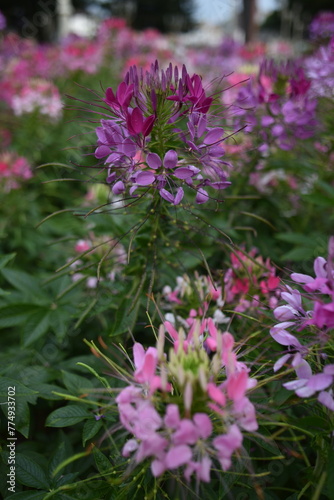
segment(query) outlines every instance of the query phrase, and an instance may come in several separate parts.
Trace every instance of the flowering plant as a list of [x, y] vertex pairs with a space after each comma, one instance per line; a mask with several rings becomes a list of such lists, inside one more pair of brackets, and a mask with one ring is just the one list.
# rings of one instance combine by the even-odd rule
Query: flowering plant
[[196, 193], [195, 201], [198, 205], [207, 202], [210, 197], [207, 191], [208, 186], [219, 191], [229, 186], [226, 169], [230, 167], [229, 163], [222, 159], [224, 152], [222, 145], [225, 132], [208, 112], [213, 104], [213, 97], [207, 96], [199, 75], [190, 76], [184, 65], [181, 72], [170, 65], [166, 71], [160, 70], [157, 61], [146, 74], [139, 73], [136, 67], [131, 68], [115, 93], [111, 88], [107, 88], [102, 108], [112, 114], [103, 113], [106, 118], [101, 119], [101, 126], [97, 128], [98, 146], [94, 155], [107, 169], [107, 180], [114, 195], [125, 194], [136, 197], [143, 188], [153, 194], [157, 193], [165, 200], [174, 205], [179, 205], [183, 198], [185, 186]]
[[[122, 390], [116, 399], [122, 425], [132, 435], [123, 448], [123, 456], [127, 457], [134, 453], [134, 462], [138, 464], [147, 458], [151, 458], [151, 470], [154, 476], [159, 476], [168, 470], [182, 469], [187, 481], [194, 473], [197, 481], [209, 482], [212, 460], [217, 460], [224, 471], [230, 468], [233, 454], [243, 443], [242, 429], [251, 432], [258, 429], [254, 406], [246, 395], [247, 390], [255, 387], [257, 381], [249, 377], [249, 370], [245, 364], [237, 360], [233, 336], [227, 332], [221, 334], [210, 319], [203, 322], [195, 321], [186, 338], [183, 329], [178, 331], [168, 322], [160, 327], [157, 346], [146, 349], [139, 343], [135, 343], [133, 348], [135, 369], [131, 383]], [[164, 353], [165, 333], [167, 329], [174, 346], [166, 357]], [[209, 357], [209, 352], [213, 352], [213, 357]]]

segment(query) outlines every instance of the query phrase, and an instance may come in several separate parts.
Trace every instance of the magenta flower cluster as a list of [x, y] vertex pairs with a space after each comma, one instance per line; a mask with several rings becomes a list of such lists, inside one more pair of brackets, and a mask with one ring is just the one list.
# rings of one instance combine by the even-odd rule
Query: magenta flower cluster
[[[128, 457], [132, 455], [136, 465], [149, 458], [151, 462], [151, 471], [154, 476], [160, 476], [166, 471], [182, 468], [184, 476], [188, 481], [194, 474], [197, 481], [210, 482], [210, 470], [214, 461], [218, 462], [224, 471], [230, 468], [233, 454], [242, 446], [243, 438], [242, 429], [249, 432], [256, 431], [258, 427], [254, 406], [246, 395], [246, 391], [256, 386], [256, 380], [249, 377], [249, 370], [244, 363], [238, 361], [234, 348], [234, 337], [228, 332], [222, 333], [218, 331], [212, 320], [208, 319], [201, 324], [196, 320], [186, 337], [182, 330], [178, 331], [168, 321], [160, 328], [157, 346], [146, 349], [140, 344], [136, 342], [133, 348], [135, 369], [132, 382], [120, 392], [116, 399], [122, 425], [132, 435], [123, 448], [123, 456]], [[164, 345], [166, 331], [174, 344], [167, 358], [164, 352]], [[204, 346], [207, 342], [214, 355], [211, 360]]]
[[[184, 65], [181, 72], [170, 64], [166, 71], [160, 70], [157, 61], [146, 74], [139, 73], [136, 67], [131, 68], [115, 93], [111, 88], [107, 89], [104, 101], [111, 113], [110, 117], [101, 120], [101, 126], [97, 128], [98, 146], [94, 154], [108, 169], [107, 180], [114, 195], [126, 194], [137, 197], [139, 188], [151, 189], [171, 204], [178, 205], [184, 197], [184, 186], [196, 193], [195, 202], [201, 204], [209, 200], [208, 186], [218, 191], [230, 186], [225, 169], [231, 165], [221, 159], [225, 154], [222, 145], [224, 128], [209, 125], [213, 118], [208, 114], [214, 98], [207, 96], [200, 77], [195, 74], [190, 77]], [[179, 128], [182, 122], [184, 128]]]
[[[274, 315], [280, 322], [270, 329], [270, 334], [274, 340], [287, 348], [287, 352], [274, 364], [274, 372], [280, 369], [288, 362], [296, 371], [297, 379], [283, 384], [288, 390], [294, 390], [299, 397], [310, 397], [317, 393], [318, 401], [334, 412], [333, 386], [334, 382], [334, 364], [326, 364], [326, 346], [334, 330], [334, 236], [329, 240], [329, 253], [327, 261], [321, 257], [316, 258], [314, 264], [315, 277], [298, 273], [291, 273], [291, 279], [303, 287], [303, 293], [289, 286], [282, 292], [281, 296], [287, 303], [278, 307], [274, 311]], [[312, 373], [312, 368], [306, 357], [310, 359], [315, 358], [316, 375]], [[291, 334], [289, 329], [294, 329], [296, 333], [302, 331], [302, 335]], [[305, 307], [304, 302], [309, 304]]]
[[312, 21], [309, 27], [310, 38], [313, 40], [322, 40], [334, 36], [334, 11], [323, 11], [319, 13]]
[[311, 137], [315, 134], [317, 122], [316, 117], [317, 100], [310, 92], [311, 81], [306, 77], [302, 66], [296, 62], [278, 63], [271, 60], [265, 60], [261, 65], [257, 78], [253, 78], [239, 90], [236, 102], [232, 107], [235, 117], [235, 127], [240, 128], [243, 124], [247, 124], [245, 131], [248, 133], [256, 131], [262, 141], [261, 150], [266, 151], [270, 145], [274, 145], [284, 150], [290, 150], [295, 146], [297, 138], [303, 140]]
[[13, 152], [7, 151], [0, 154], [0, 188], [2, 192], [8, 192], [14, 189], [18, 189], [24, 181], [30, 179], [33, 175], [30, 164], [27, 159]]

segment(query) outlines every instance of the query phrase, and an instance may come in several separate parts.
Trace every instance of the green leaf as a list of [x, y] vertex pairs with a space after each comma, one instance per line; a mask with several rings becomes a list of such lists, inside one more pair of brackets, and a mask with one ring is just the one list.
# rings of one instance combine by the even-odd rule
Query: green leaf
[[22, 271], [11, 269], [2, 269], [1, 272], [7, 281], [16, 289], [25, 293], [33, 293], [36, 297], [44, 295], [42, 291], [38, 280], [34, 277]]
[[98, 448], [94, 446], [93, 451], [95, 461], [98, 471], [103, 475], [110, 474], [111, 471], [113, 467], [111, 463], [108, 459]]
[[34, 404], [38, 396], [38, 392], [34, 390], [30, 389], [18, 381], [14, 379], [4, 377], [0, 377], [0, 403], [7, 402], [8, 392], [8, 387], [15, 387], [15, 395], [16, 401], [23, 398], [29, 402]]
[[327, 475], [326, 486], [327, 490], [330, 500], [334, 500], [334, 451], [332, 448], [329, 452], [327, 462]]
[[22, 324], [25, 324], [29, 319], [31, 315], [41, 310], [41, 307], [37, 305], [29, 303], [17, 303], [15, 304], [7, 305], [0, 308], [0, 328], [5, 328]]
[[310, 246], [310, 240], [309, 236], [306, 236], [302, 234], [296, 233], [280, 233], [275, 235], [275, 238], [289, 243], [301, 244], [303, 245]]
[[309, 260], [307, 259], [312, 259], [314, 255], [314, 249], [312, 248], [300, 247], [292, 250], [288, 252], [282, 256], [282, 260], [304, 261]]
[[88, 411], [84, 406], [76, 405], [68, 405], [52, 412], [47, 418], [45, 425], [51, 427], [64, 427], [74, 425], [84, 420], [91, 415]]
[[84, 447], [85, 446], [87, 441], [95, 436], [101, 428], [102, 426], [102, 420], [95, 420], [95, 418], [94, 418], [87, 420], [84, 425], [82, 437], [82, 442]]
[[62, 376], [64, 384], [71, 394], [76, 395], [80, 395], [88, 390], [92, 389], [93, 385], [91, 381], [84, 377], [66, 371], [62, 371]]
[[46, 333], [50, 325], [50, 311], [43, 308], [39, 308], [41, 309], [31, 314], [24, 326], [23, 337], [23, 343], [24, 347], [30, 346], [33, 342], [37, 340]]
[[42, 489], [49, 489], [49, 485], [46, 474], [40, 465], [33, 461], [30, 457], [28, 458], [24, 455], [20, 453], [16, 453], [16, 475], [19, 482], [26, 486]]
[[126, 296], [121, 303], [116, 313], [116, 317], [114, 321], [114, 326], [112, 331], [108, 336], [116, 336], [129, 331], [129, 330], [133, 330], [137, 319], [140, 302], [139, 298], [135, 304], [131, 311], [129, 308], [129, 304], [132, 304]]
[[0, 269], [3, 269], [8, 263], [11, 260], [16, 256], [16, 253], [10, 253], [12, 254], [5, 255], [1, 257], [0, 258]]
[[42, 491], [38, 490], [40, 491], [28, 491], [16, 493], [10, 496], [10, 500], [44, 500], [45, 497], [48, 492], [46, 491]]

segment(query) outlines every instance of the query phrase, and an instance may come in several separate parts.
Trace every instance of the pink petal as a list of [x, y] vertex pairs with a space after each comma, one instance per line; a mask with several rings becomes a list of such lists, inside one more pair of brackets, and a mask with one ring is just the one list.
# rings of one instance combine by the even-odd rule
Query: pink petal
[[134, 362], [136, 369], [140, 369], [142, 366], [144, 362], [145, 356], [145, 351], [143, 346], [139, 343], [135, 342], [134, 346], [133, 347], [133, 352]]
[[177, 445], [190, 444], [195, 444], [199, 437], [198, 430], [192, 421], [188, 419], [182, 419], [180, 422], [178, 427], [172, 437], [172, 442]]
[[151, 471], [153, 476], [156, 477], [157, 477], [164, 473], [166, 469], [166, 466], [164, 462], [157, 459], [155, 460], [153, 460], [151, 464]]
[[134, 133], [138, 134], [142, 132], [143, 126], [143, 115], [141, 111], [138, 107], [137, 107], [133, 109], [133, 110], [130, 117], [130, 122]]
[[211, 435], [213, 428], [212, 423], [210, 418], [207, 414], [203, 413], [196, 413], [193, 418], [193, 420], [197, 428], [198, 433], [201, 438], [206, 439]]
[[166, 426], [172, 428], [177, 428], [180, 422], [179, 408], [177, 405], [173, 404], [169, 404], [166, 409], [166, 413], [164, 418], [164, 422]]
[[138, 442], [134, 439], [129, 439], [125, 444], [122, 451], [122, 455], [123, 457], [127, 457], [134, 451], [138, 448]]
[[207, 392], [210, 398], [222, 406], [224, 406], [226, 402], [226, 400], [225, 396], [221, 390], [214, 384], [210, 382], [210, 383], [207, 384]]
[[191, 460], [192, 456], [192, 452], [190, 447], [186, 445], [176, 446], [171, 448], [167, 453], [165, 459], [166, 467], [170, 469], [178, 468], [180, 466], [185, 464]]
[[244, 371], [230, 375], [227, 381], [227, 391], [228, 397], [234, 401], [237, 401], [244, 397], [245, 392], [247, 387], [248, 374]]

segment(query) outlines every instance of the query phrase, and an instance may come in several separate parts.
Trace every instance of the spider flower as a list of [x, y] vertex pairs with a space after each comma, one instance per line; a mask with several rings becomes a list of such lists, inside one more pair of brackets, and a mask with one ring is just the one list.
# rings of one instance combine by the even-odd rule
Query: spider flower
[[[160, 476], [166, 471], [181, 471], [188, 481], [194, 474], [197, 481], [210, 482], [210, 469], [214, 462], [218, 462], [224, 471], [231, 467], [233, 454], [243, 445], [243, 430], [251, 432], [258, 428], [254, 407], [246, 395], [248, 390], [256, 385], [256, 380], [249, 377], [249, 370], [246, 365], [238, 361], [234, 348], [234, 337], [228, 332], [222, 333], [210, 326], [211, 335], [215, 335], [215, 353], [211, 358], [204, 347], [203, 327], [198, 320], [186, 338], [182, 329], [177, 331], [168, 323], [160, 327], [157, 345], [146, 350], [141, 344], [135, 343], [133, 351], [134, 359], [134, 371], [131, 383], [122, 390], [116, 399], [122, 426], [130, 433], [130, 438], [125, 444], [122, 452], [125, 457], [133, 456], [136, 465], [149, 457], [153, 476]], [[174, 345], [167, 357], [164, 351], [166, 329]]]
[[227, 171], [230, 165], [223, 159], [225, 152], [222, 146], [225, 134], [224, 130], [210, 112], [214, 99], [207, 95], [199, 75], [189, 75], [184, 65], [181, 71], [170, 64], [166, 70], [160, 70], [157, 60], [145, 74], [135, 67], [131, 67], [115, 92], [111, 87], [106, 90], [103, 107], [108, 110], [110, 116], [105, 113], [100, 125], [96, 130], [98, 140], [95, 156], [107, 169], [107, 180], [114, 194], [127, 194], [135, 197], [144, 189], [157, 194], [172, 205], [179, 205], [184, 196], [184, 188], [191, 190], [195, 193], [195, 202], [199, 204], [206, 203], [210, 197], [207, 187], [219, 191], [227, 188], [230, 184]]
[[[329, 239], [328, 257], [327, 261], [322, 257], [317, 257], [314, 262], [315, 277], [299, 273], [291, 273], [291, 279], [302, 286], [303, 292], [286, 286], [280, 297], [287, 303], [274, 309], [275, 318], [282, 321], [271, 328], [270, 333], [273, 339], [279, 344], [286, 347], [286, 352], [276, 361], [273, 371], [277, 371], [287, 364], [296, 370], [297, 379], [285, 383], [284, 387], [290, 390], [294, 390], [299, 397], [309, 397], [318, 392], [318, 401], [328, 408], [334, 411], [333, 389], [334, 385], [334, 364], [325, 364], [325, 360], [330, 358], [329, 354], [331, 347], [330, 339], [333, 333], [334, 321], [334, 236]], [[317, 373], [313, 374], [311, 363], [316, 367]], [[294, 333], [290, 333], [290, 329], [294, 329]], [[302, 330], [302, 335], [297, 334]]]

